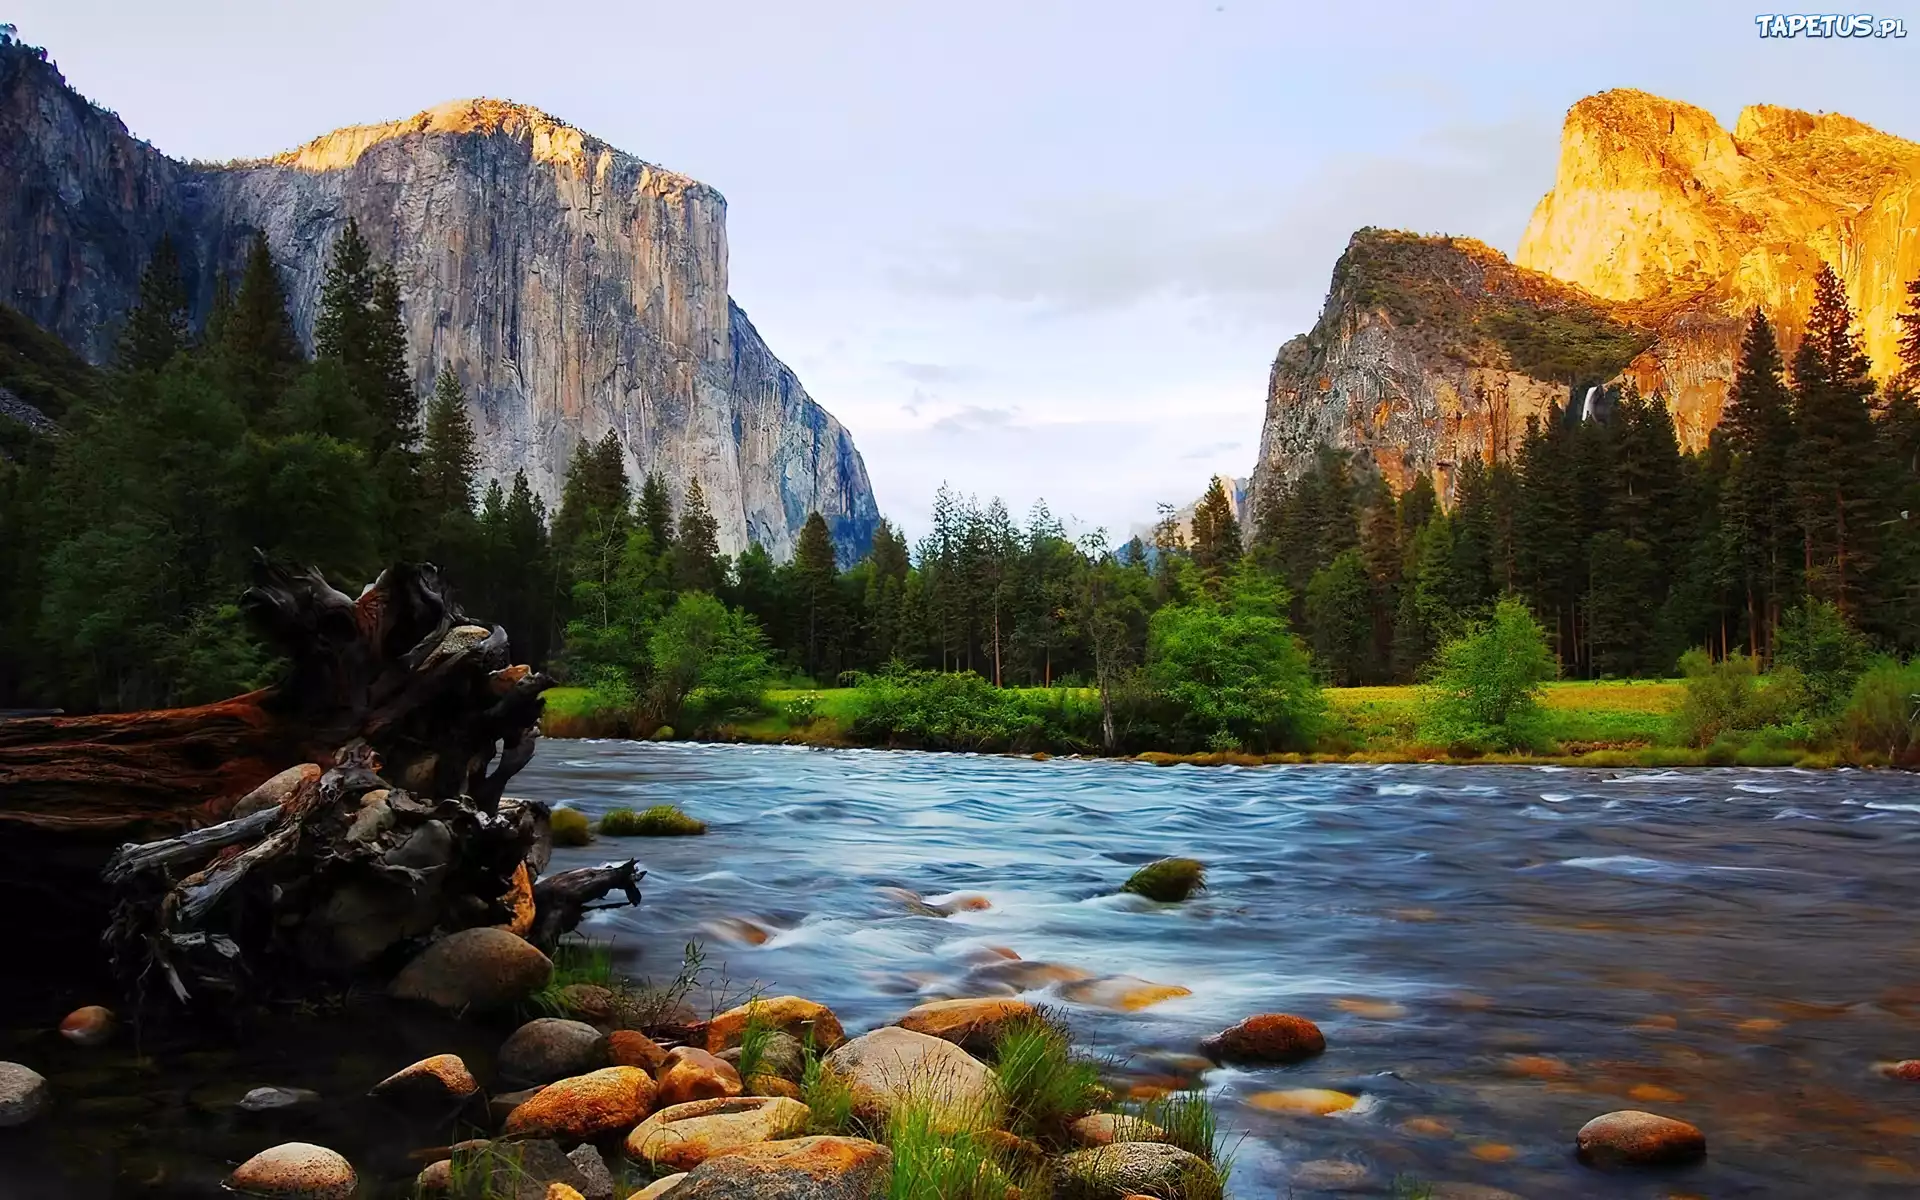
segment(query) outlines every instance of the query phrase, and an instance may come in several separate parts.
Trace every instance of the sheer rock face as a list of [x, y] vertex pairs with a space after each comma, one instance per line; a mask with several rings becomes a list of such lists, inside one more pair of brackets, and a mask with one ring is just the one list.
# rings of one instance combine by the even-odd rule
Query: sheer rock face
[[[1579, 413], [1589, 383], [1621, 379], [1667, 399], [1682, 445], [1697, 450], [1720, 420], [1746, 315], [1755, 304], [1767, 311], [1789, 357], [1803, 329], [1820, 266], [1831, 262], [1842, 275], [1878, 374], [1896, 370], [1897, 313], [1905, 303], [1904, 283], [1920, 274], [1920, 147], [1847, 118], [1766, 106], [1747, 107], [1730, 133], [1699, 108], [1627, 89], [1581, 100], [1567, 115], [1555, 187], [1539, 202], [1513, 262], [1475, 241], [1362, 230], [1337, 265], [1327, 303], [1313, 330], [1283, 345], [1272, 369], [1260, 458], [1253, 478], [1256, 499], [1304, 472], [1321, 445], [1350, 450], [1398, 486], [1429, 470], [1444, 499], [1464, 456], [1502, 457], [1520, 443], [1526, 420], [1560, 403]], [[1574, 327], [1600, 335], [1609, 349], [1568, 369], [1528, 347]]]
[[454, 102], [399, 122], [342, 129], [274, 158], [215, 167], [177, 163], [130, 136], [116, 118], [89, 105], [27, 47], [0, 48], [0, 164], [19, 184], [0, 195], [0, 295], [97, 360], [111, 356], [113, 326], [133, 302], [141, 265], [163, 230], [180, 241], [197, 310], [210, 303], [215, 269], [237, 267], [254, 230], [263, 230], [283, 272], [298, 333], [310, 343], [329, 250], [350, 217], [399, 278], [416, 382], [424, 394], [443, 365], [459, 374], [472, 404], [485, 476], [507, 479], [524, 467], [536, 491], [554, 503], [575, 446], [613, 430], [625, 448], [633, 477], [658, 469], [678, 492], [697, 476], [718, 521], [722, 550], [736, 553], [753, 539], [786, 558], [809, 511], [822, 512], [845, 556], [864, 550], [878, 516], [863, 463], [846, 429], [812, 400], [727, 294], [726, 201], [713, 188], [634, 158], [533, 108], [492, 100]]

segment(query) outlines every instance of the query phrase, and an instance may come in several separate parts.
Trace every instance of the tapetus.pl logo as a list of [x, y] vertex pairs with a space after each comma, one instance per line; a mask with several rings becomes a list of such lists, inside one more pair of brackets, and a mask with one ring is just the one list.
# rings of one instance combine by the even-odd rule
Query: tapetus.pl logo
[[1761, 38], [1854, 38], [1905, 38], [1906, 32], [1903, 17], [1876, 17], [1870, 14], [1757, 14], [1754, 19]]

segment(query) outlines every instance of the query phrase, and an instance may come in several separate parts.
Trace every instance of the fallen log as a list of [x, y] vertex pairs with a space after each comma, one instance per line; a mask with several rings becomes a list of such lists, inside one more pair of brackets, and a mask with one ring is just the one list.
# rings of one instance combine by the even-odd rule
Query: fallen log
[[[548, 676], [510, 663], [506, 631], [469, 622], [431, 564], [397, 564], [354, 599], [332, 587], [317, 570], [294, 571], [260, 558], [242, 610], [289, 664], [281, 683], [216, 704], [158, 712], [27, 718], [0, 723], [0, 840], [8, 898], [54, 892], [104, 934], [113, 972], [136, 999], [195, 1003], [212, 996], [261, 998], [392, 974], [412, 952], [439, 936], [478, 925], [525, 923], [526, 881], [544, 867], [550, 844], [544, 805], [503, 800], [506, 786], [533, 755]], [[535, 908], [534, 924], [555, 939], [613, 889], [638, 904], [637, 872], [629, 862], [594, 893], [590, 879], [549, 888], [549, 913]]]

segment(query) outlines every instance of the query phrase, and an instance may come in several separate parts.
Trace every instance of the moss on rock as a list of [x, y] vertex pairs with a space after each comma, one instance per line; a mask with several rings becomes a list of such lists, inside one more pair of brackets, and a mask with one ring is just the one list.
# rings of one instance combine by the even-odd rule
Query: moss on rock
[[1169, 858], [1156, 861], [1137, 870], [1122, 887], [1122, 891], [1137, 894], [1158, 902], [1169, 903], [1180, 902], [1205, 889], [1206, 868], [1200, 861], [1187, 858]]

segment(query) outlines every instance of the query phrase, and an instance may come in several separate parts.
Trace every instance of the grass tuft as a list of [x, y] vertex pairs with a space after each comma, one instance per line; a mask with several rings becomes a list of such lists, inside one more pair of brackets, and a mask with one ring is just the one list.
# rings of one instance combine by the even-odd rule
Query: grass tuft
[[1030, 1168], [1017, 1182], [995, 1155], [991, 1142], [977, 1133], [943, 1133], [937, 1115], [921, 1105], [906, 1105], [893, 1112], [882, 1135], [893, 1154], [893, 1169], [888, 1183], [887, 1200], [1001, 1200], [1016, 1195], [1025, 1200], [1037, 1200], [1045, 1194], [1045, 1172]]
[[804, 1066], [800, 1084], [802, 1102], [809, 1108], [810, 1116], [806, 1132], [811, 1135], [847, 1136], [856, 1133], [853, 1111], [853, 1096], [845, 1082], [824, 1068], [822, 1057], [816, 1050], [809, 1035], [803, 1046]]
[[706, 833], [707, 829], [705, 823], [689, 816], [673, 805], [657, 805], [640, 812], [624, 808], [609, 812], [600, 820], [598, 832], [604, 836], [694, 836]]
[[1104, 1095], [1098, 1064], [1075, 1056], [1070, 1035], [1063, 1024], [1044, 1012], [1032, 1019], [1011, 1024], [998, 1036], [995, 1046], [995, 1073], [1006, 1108], [1008, 1131], [1043, 1145], [1064, 1145], [1067, 1124], [1097, 1108]]
[[1122, 891], [1137, 894], [1158, 902], [1169, 903], [1184, 901], [1196, 892], [1205, 891], [1206, 867], [1197, 860], [1185, 858], [1168, 858], [1151, 863], [1136, 871], [1122, 887]]
[[557, 846], [585, 846], [592, 840], [592, 834], [587, 816], [578, 810], [570, 808], [556, 808], [551, 811], [550, 826], [553, 843]]

